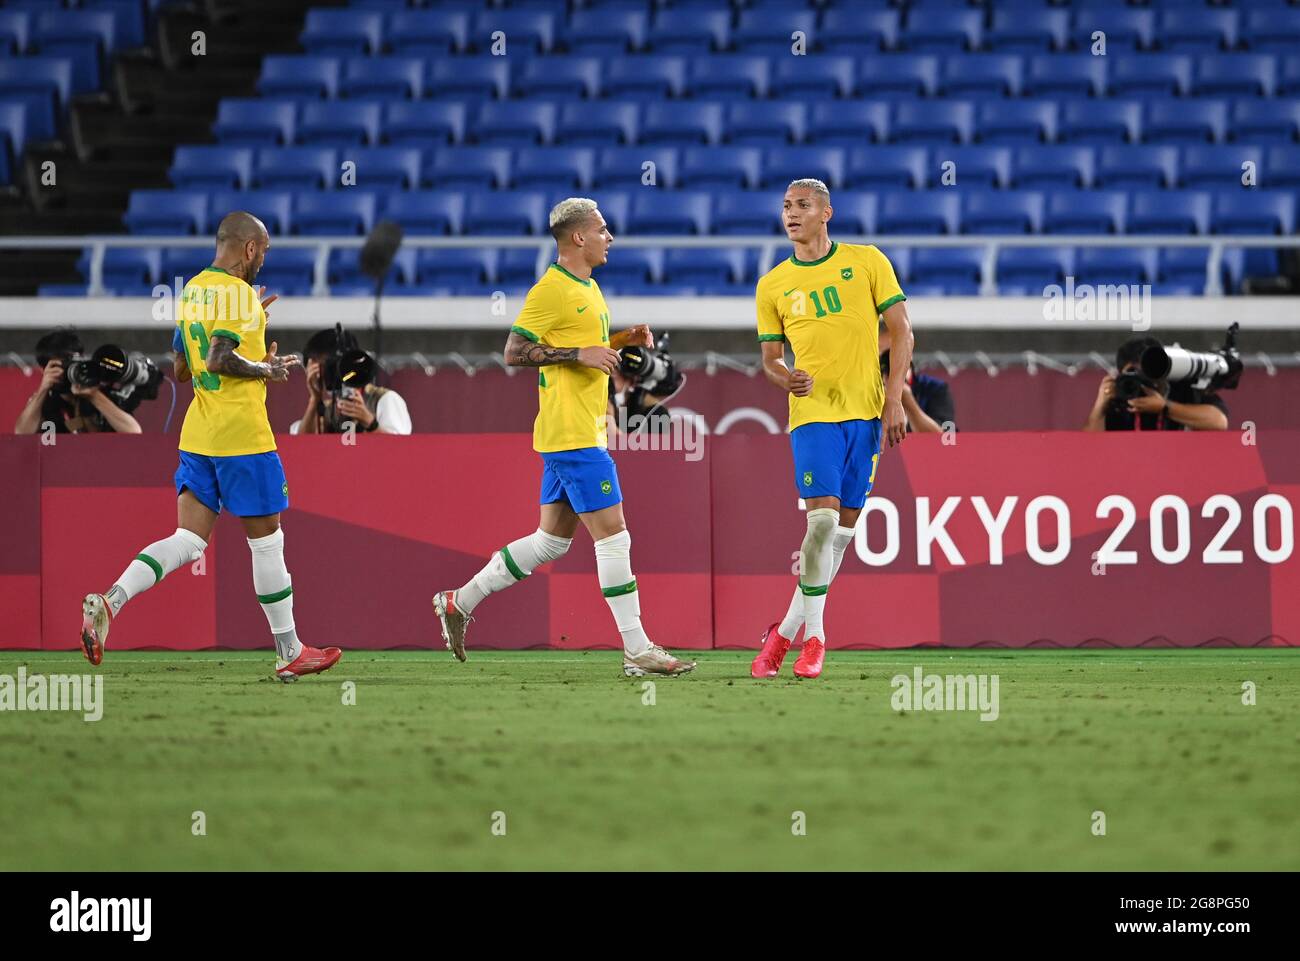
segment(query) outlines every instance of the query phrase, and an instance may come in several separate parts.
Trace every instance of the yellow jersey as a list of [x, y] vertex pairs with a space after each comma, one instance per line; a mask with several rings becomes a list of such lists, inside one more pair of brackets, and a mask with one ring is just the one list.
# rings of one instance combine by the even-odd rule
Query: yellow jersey
[[[599, 370], [570, 363], [539, 368], [539, 412], [534, 425], [533, 447], [539, 453], [607, 446], [608, 375]], [[530, 290], [512, 331], [532, 341], [552, 347], [586, 347], [609, 344], [610, 318], [607, 305], [594, 279], [581, 280], [555, 262]]]
[[266, 382], [253, 378], [224, 377], [205, 368], [211, 339], [218, 335], [237, 341], [236, 352], [251, 362], [261, 362], [267, 353], [265, 339], [266, 315], [253, 288], [243, 280], [211, 266], [189, 281], [182, 291], [178, 319], [178, 334], [192, 378], [194, 393], [183, 424], [179, 445], [181, 451], [210, 456], [232, 456], [262, 453], [277, 449], [266, 411]]
[[758, 281], [756, 292], [758, 340], [788, 342], [793, 350], [796, 366], [813, 376], [813, 391], [806, 397], [789, 396], [789, 430], [814, 422], [834, 423], [857, 419], [870, 420], [882, 415], [884, 390], [879, 361], [878, 316], [892, 305], [905, 299], [889, 260], [874, 245], [832, 244], [828, 255], [810, 263], [791, 257], [777, 265]]

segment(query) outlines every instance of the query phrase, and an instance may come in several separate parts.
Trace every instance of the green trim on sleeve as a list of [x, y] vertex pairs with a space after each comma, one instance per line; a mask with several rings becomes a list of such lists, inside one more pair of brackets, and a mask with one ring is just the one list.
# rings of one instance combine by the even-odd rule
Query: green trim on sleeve
[[905, 295], [901, 293], [886, 300], [877, 306], [877, 312], [882, 313], [890, 307], [897, 303], [905, 301], [907, 299]]
[[258, 594], [258, 599], [259, 603], [264, 605], [278, 602], [292, 595], [292, 586], [290, 585], [282, 590], [274, 593], [263, 595]]
[[785, 337], [784, 334], [759, 334], [757, 339], [761, 342], [774, 341], [785, 341]]
[[513, 325], [511, 328], [511, 332], [516, 333], [535, 343], [539, 343], [540, 339], [537, 335], [518, 325]]
[[233, 340], [237, 346], [241, 344], [242, 339], [239, 334], [227, 329], [219, 328], [212, 331], [211, 337], [215, 338], [219, 336]]
[[637, 584], [635, 579], [625, 584], [601, 589], [603, 596], [607, 598], [621, 596], [637, 591]]
[[151, 568], [155, 576], [155, 585], [163, 579], [164, 575], [162, 567], [158, 561], [146, 554], [140, 553], [136, 558]]

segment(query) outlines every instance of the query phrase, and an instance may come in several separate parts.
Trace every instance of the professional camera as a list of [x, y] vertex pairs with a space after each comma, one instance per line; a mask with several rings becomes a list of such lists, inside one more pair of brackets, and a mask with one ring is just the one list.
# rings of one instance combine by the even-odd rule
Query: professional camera
[[370, 355], [359, 347], [354, 335], [343, 330], [341, 324], [336, 324], [335, 350], [321, 364], [321, 389], [334, 395], [335, 399], [360, 397], [365, 387], [376, 379], [376, 362]]
[[1123, 371], [1115, 376], [1114, 391], [1114, 404], [1126, 409], [1129, 401], [1144, 395], [1147, 389], [1161, 392], [1161, 386], [1153, 379], [1138, 371]]
[[[1229, 326], [1223, 347], [1203, 352], [1188, 351], [1176, 345], [1168, 348], [1158, 345], [1149, 346], [1142, 354], [1140, 362], [1142, 373], [1153, 380], [1165, 380], [1169, 382], [1189, 382], [1194, 389], [1205, 391], [1217, 391], [1223, 389], [1236, 389], [1244, 368], [1236, 347], [1236, 338], [1240, 325], [1235, 321]], [[1119, 377], [1115, 387], [1119, 391]]]
[[111, 344], [105, 344], [96, 349], [90, 357], [75, 354], [66, 357], [64, 377], [56, 389], [59, 393], [69, 393], [72, 385], [88, 388], [99, 388], [114, 400], [118, 407], [129, 412], [142, 401], [156, 399], [163, 376], [152, 360], [143, 355], [127, 355], [121, 347]]
[[666, 399], [680, 389], [685, 377], [674, 363], [667, 350], [670, 335], [666, 333], [660, 337], [653, 350], [640, 346], [627, 346], [619, 351], [620, 358], [619, 369], [621, 374], [629, 380], [635, 389]]

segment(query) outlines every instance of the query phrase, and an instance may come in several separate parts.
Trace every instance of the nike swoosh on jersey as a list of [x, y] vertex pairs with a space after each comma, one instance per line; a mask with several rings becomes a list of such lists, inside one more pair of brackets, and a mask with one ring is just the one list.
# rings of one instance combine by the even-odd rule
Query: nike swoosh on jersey
[[799, 288], [791, 288], [791, 289], [784, 292], [782, 296], [787, 296], [794, 292], [794, 291], [798, 289]]
[[577, 310], [578, 313], [582, 313], [588, 307], [584, 306], [582, 307], [578, 307]]

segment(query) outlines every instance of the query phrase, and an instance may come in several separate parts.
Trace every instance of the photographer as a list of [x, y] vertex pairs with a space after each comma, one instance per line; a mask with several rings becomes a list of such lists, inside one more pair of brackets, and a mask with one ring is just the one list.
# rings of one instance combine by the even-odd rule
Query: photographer
[[408, 435], [412, 432], [411, 420], [405, 400], [397, 392], [373, 384], [376, 368], [373, 358], [358, 348], [355, 338], [338, 326], [314, 334], [303, 349], [309, 401], [302, 418], [291, 425], [290, 434], [341, 433], [348, 422], [354, 422], [356, 431]]
[[56, 433], [91, 433], [95, 432], [142, 433], [141, 426], [131, 414], [143, 400], [156, 398], [162, 375], [151, 361], [142, 357], [129, 357], [115, 345], [103, 345], [89, 358], [82, 356], [83, 346], [75, 331], [60, 329], [43, 336], [36, 344], [36, 359], [43, 372], [40, 385], [24, 407], [15, 424], [14, 434], [36, 434], [47, 423], [53, 424]]
[[[918, 433], [942, 433], [948, 423], [955, 429], [955, 404], [948, 384], [939, 378], [917, 373], [913, 365], [909, 370], [902, 393], [902, 402], [910, 431]], [[890, 350], [891, 338], [888, 329], [882, 327], [878, 335], [882, 376], [887, 383], [890, 369]]]
[[611, 432], [630, 433], [644, 430], [651, 434], [671, 431], [671, 416], [663, 404], [680, 390], [686, 379], [667, 352], [669, 335], [664, 333], [653, 350], [643, 346], [630, 346], [620, 349], [619, 366], [609, 378], [608, 420]]
[[[1152, 337], [1131, 338], [1119, 347], [1116, 356], [1117, 375], [1108, 375], [1102, 379], [1093, 407], [1084, 426], [1085, 431], [1158, 430], [1225, 430], [1229, 427], [1227, 407], [1215, 391], [1219, 384], [1211, 382], [1207, 388], [1199, 388], [1192, 379], [1169, 380], [1151, 377], [1143, 372], [1143, 356], [1149, 351], [1164, 353], [1160, 341]], [[1235, 381], [1222, 386], [1235, 386]]]

